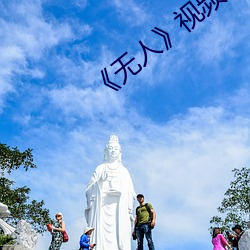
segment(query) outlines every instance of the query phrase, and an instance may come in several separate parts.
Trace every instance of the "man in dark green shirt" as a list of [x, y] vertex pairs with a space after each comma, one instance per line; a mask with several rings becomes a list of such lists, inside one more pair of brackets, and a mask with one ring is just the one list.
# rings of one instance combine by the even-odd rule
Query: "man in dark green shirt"
[[151, 204], [149, 203], [145, 203], [144, 201], [144, 197], [142, 194], [138, 194], [137, 197], [137, 201], [138, 201], [140, 205], [136, 208], [136, 213], [135, 224], [133, 235], [136, 235], [138, 244], [138, 250], [143, 250], [143, 242], [144, 236], [145, 234], [148, 244], [149, 250], [155, 250], [154, 245], [152, 238], [152, 229], [154, 228], [156, 220], [156, 214]]

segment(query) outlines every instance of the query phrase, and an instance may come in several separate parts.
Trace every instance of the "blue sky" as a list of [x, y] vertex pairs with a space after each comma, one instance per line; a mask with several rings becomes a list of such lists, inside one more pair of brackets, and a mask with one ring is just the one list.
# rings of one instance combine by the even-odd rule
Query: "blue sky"
[[[130, 172], [137, 193], [144, 193], [147, 201], [152, 203], [157, 214], [157, 224], [153, 235], [157, 250], [196, 249], [212, 249], [211, 240], [208, 230], [210, 218], [214, 215], [232, 178], [232, 169], [249, 166], [250, 154], [250, 107], [250, 44], [250, 4], [249, 0], [221, 2], [216, 12], [213, 5], [210, 16], [197, 23], [190, 33], [175, 20], [173, 12], [180, 12], [180, 8], [189, 1], [180, 0], [170, 1], [73, 0], [69, 3], [61, 0], [7, 1], [1, 0], [0, 7], [0, 141], [11, 146], [17, 146], [22, 150], [32, 147], [37, 168], [26, 173], [21, 170], [11, 175], [17, 186], [26, 185], [31, 188], [31, 198], [43, 199], [53, 215], [60, 210], [63, 214], [71, 240], [63, 245], [62, 249], [77, 249], [80, 236], [85, 226], [84, 213], [86, 205], [85, 188], [96, 166], [103, 162], [103, 150], [110, 134], [115, 134], [119, 136], [123, 152], [123, 162]], [[127, 83], [117, 92], [104, 85], [100, 71], [106, 67], [110, 80], [121, 86], [124, 78], [122, 71], [115, 75], [119, 65], [109, 65], [126, 52], [123, 63], [135, 58], [129, 66], [136, 72], [139, 64], [143, 65], [144, 55], [139, 41], [153, 50], [163, 50], [163, 54], [147, 52], [148, 59], [147, 64], [136, 76], [127, 71]], [[172, 48], [167, 51], [162, 37], [151, 31], [155, 26], [169, 33]], [[38, 241], [37, 250], [47, 249], [51, 236], [46, 232]], [[197, 7], [197, 0], [192, 0], [193, 4]]]

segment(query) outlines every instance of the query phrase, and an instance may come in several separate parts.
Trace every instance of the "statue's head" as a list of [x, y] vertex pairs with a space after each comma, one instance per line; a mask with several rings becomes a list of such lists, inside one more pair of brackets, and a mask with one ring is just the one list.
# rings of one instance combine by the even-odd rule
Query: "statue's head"
[[9, 216], [10, 215], [10, 211], [8, 210], [8, 206], [0, 202], [0, 218], [4, 218]]
[[109, 141], [106, 145], [104, 152], [104, 162], [113, 162], [117, 160], [120, 162], [121, 162], [121, 153], [122, 155], [121, 145], [119, 143], [119, 138], [115, 135], [111, 135], [109, 139]]

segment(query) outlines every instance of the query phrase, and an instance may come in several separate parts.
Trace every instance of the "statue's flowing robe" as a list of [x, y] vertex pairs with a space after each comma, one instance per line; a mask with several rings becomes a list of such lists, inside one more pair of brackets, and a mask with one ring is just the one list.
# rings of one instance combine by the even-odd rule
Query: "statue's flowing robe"
[[131, 250], [131, 230], [133, 222], [133, 206], [135, 198], [135, 193], [131, 177], [127, 169], [121, 164], [115, 169], [109, 169], [108, 164], [102, 164], [97, 167], [91, 178], [86, 190], [87, 208], [85, 211], [85, 215], [88, 226], [96, 228], [91, 235], [91, 243], [97, 243], [95, 250]]

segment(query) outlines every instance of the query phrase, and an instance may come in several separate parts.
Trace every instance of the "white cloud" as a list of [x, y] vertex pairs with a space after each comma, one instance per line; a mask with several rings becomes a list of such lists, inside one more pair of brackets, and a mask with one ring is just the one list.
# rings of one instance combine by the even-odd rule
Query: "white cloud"
[[[63, 245], [62, 249], [77, 249], [80, 236], [84, 227], [85, 191], [87, 183], [97, 164], [102, 163], [104, 146], [110, 134], [114, 133], [119, 135], [123, 150], [123, 161], [132, 176], [136, 191], [144, 193], [148, 202], [152, 202], [157, 213], [157, 225], [153, 234], [158, 250], [166, 248], [166, 235], [172, 235], [167, 239], [169, 248], [175, 249], [177, 241], [184, 245], [191, 241], [196, 245], [201, 242], [209, 249], [211, 245], [208, 230], [210, 217], [214, 214], [232, 178], [231, 169], [249, 165], [250, 120], [244, 111], [249, 105], [249, 90], [247, 82], [233, 97], [225, 96], [217, 101], [217, 106], [190, 108], [186, 114], [177, 115], [164, 124], [157, 124], [141, 116], [126, 98], [128, 86], [117, 93], [102, 84], [100, 70], [110, 64], [115, 58], [110, 51], [103, 48], [97, 61], [79, 60], [68, 56], [56, 54], [51, 63], [61, 78], [49, 86], [31, 88], [25, 104], [21, 103], [13, 119], [23, 126], [19, 139], [15, 133], [15, 144], [33, 148], [38, 170], [29, 171], [27, 175], [18, 173], [13, 176], [19, 185], [29, 185], [31, 189], [31, 198], [44, 200], [52, 215], [59, 210], [63, 212], [70, 238], [69, 242]], [[46, 74], [41, 68], [35, 66], [31, 68], [27, 65], [30, 58], [35, 62], [44, 56], [49, 49], [61, 42], [71, 38], [77, 38], [91, 33], [92, 29], [87, 25], [80, 30], [79, 34], [74, 33], [82, 26], [76, 21], [77, 28], [73, 29], [71, 20], [61, 24], [43, 19], [40, 4], [27, 5], [23, 2], [17, 6], [17, 11], [13, 13], [19, 16], [20, 24], [10, 20], [1, 22], [7, 36], [0, 35], [4, 42], [0, 48], [0, 54], [3, 59], [0, 71], [0, 79], [5, 83], [0, 85], [0, 93], [4, 94], [8, 91], [16, 91], [10, 78], [15, 74], [30, 74], [34, 77], [41, 78]], [[198, 51], [203, 53], [208, 62], [221, 59], [226, 55], [232, 55], [235, 41], [231, 41], [234, 33], [229, 28], [237, 28], [231, 22], [227, 24], [228, 29], [226, 33], [222, 24], [216, 23], [212, 32], [206, 34], [197, 44]], [[173, 50], [155, 55], [147, 67], [138, 76], [152, 84], [154, 75], [159, 76], [159, 70], [164, 69], [175, 73], [174, 67], [180, 67], [179, 72], [187, 67], [181, 68], [193, 54], [189, 54], [189, 48], [185, 43], [188, 39], [180, 39], [179, 46], [177, 42], [171, 41], [178, 51], [175, 62], [173, 62]], [[128, 21], [137, 20], [141, 24], [148, 15], [132, 1], [128, 1], [124, 6], [117, 0], [114, 4], [124, 20], [130, 14]], [[44, 237], [39, 237], [38, 250], [48, 248], [51, 236], [46, 233]], [[69, 53], [77, 52], [88, 48], [81, 44]], [[143, 62], [142, 51], [135, 55]], [[161, 66], [156, 64], [159, 60], [164, 61]], [[160, 66], [158, 70], [152, 73], [156, 66]], [[7, 30], [13, 28], [13, 34]], [[209, 48], [209, 53], [203, 51]], [[195, 235], [191, 228], [195, 228]]]
[[[67, 24], [55, 24], [51, 19], [48, 23], [42, 15], [41, 5], [36, 3], [30, 4], [22, 2], [14, 6], [10, 6], [9, 12], [10, 10], [12, 13], [12, 19], [7, 21], [2, 19], [1, 21], [2, 31], [2, 35], [3, 41], [2, 46], [11, 45], [17, 46], [27, 57], [38, 58], [41, 56], [45, 49], [53, 46], [57, 44], [61, 41], [65, 39], [69, 39], [73, 35], [70, 28]], [[18, 18], [18, 22], [16, 22], [16, 18]]]
[[250, 1], [248, 0], [243, 0], [237, 3], [235, 2], [232, 2], [233, 7], [236, 12], [243, 15], [249, 15], [250, 13]]
[[[61, 81], [66, 85], [70, 85], [72, 84], [81, 88], [92, 87], [93, 89], [96, 85], [100, 86], [104, 86], [101, 74], [101, 70], [109, 64], [113, 55], [109, 50], [105, 48], [101, 48], [100, 57], [95, 61], [80, 59], [73, 59], [69, 57], [61, 55], [58, 55], [53, 58], [55, 67], [58, 72], [59, 76], [61, 77]], [[82, 54], [85, 52], [83, 47], [79, 46], [81, 47], [74, 48], [71, 50], [77, 53]], [[60, 85], [60, 81], [56, 80], [58, 81]]]
[[129, 0], [124, 3], [123, 1], [119, 0], [114, 0], [113, 3], [119, 13], [119, 15], [123, 20], [124, 22], [129, 23], [133, 26], [141, 25], [142, 24], [148, 20], [149, 16], [143, 9], [142, 4], [140, 5], [136, 4], [133, 0]]
[[[168, 240], [169, 247], [174, 246], [181, 236], [183, 243], [194, 242], [210, 245], [210, 238], [208, 230], [210, 218], [214, 215], [232, 178], [231, 169], [249, 165], [250, 140], [250, 120], [244, 117], [228, 116], [228, 111], [222, 107], [205, 107], [203, 108], [191, 108], [187, 114], [175, 117], [166, 124], [161, 125], [155, 124], [139, 116], [131, 118], [129, 114], [116, 112], [116, 118], [110, 117], [106, 122], [92, 121], [89, 125], [78, 123], [72, 130], [67, 132], [59, 126], [48, 125], [35, 130], [31, 129], [25, 137], [28, 144], [34, 149], [39, 162], [39, 168], [34, 175], [16, 177], [19, 182], [27, 183], [27, 178], [35, 194], [45, 199], [46, 205], [52, 211], [63, 210], [68, 229], [72, 240], [64, 248], [76, 248], [84, 223], [85, 196], [84, 191], [88, 181], [96, 166], [102, 162], [104, 145], [107, 141], [109, 134], [114, 133], [119, 135], [123, 151], [123, 163], [129, 170], [132, 176], [136, 191], [144, 193], [147, 201], [153, 203], [157, 214], [157, 226], [155, 230], [155, 240], [158, 249], [164, 249], [165, 239], [161, 232], [172, 236]], [[74, 109], [67, 101], [69, 97], [77, 99], [96, 98], [93, 94], [70, 88], [65, 93], [66, 101], [61, 93], [54, 98], [61, 100], [65, 111], [74, 116]], [[84, 108], [84, 102], [74, 106], [85, 113], [89, 103]], [[95, 113], [95, 109], [100, 108], [90, 106], [90, 112]], [[196, 234], [192, 232], [189, 228], [195, 228]], [[41, 241], [48, 240], [41, 237]], [[43, 183], [42, 187], [39, 183]]]
[[199, 39], [196, 43], [197, 47], [197, 50], [200, 60], [205, 63], [210, 63], [214, 61], [220, 61], [222, 57], [229, 56], [234, 56], [233, 49], [236, 44], [239, 39], [240, 38], [236, 38], [234, 34], [234, 30], [235, 28], [232, 22], [224, 23], [218, 21], [214, 21], [209, 23], [209, 28]]
[[82, 9], [86, 7], [87, 3], [87, 0], [74, 0], [74, 4], [80, 8]]
[[124, 112], [123, 107], [124, 101], [122, 97], [119, 98], [114, 91], [112, 92], [107, 88], [103, 86], [98, 88], [94, 90], [90, 88], [80, 88], [73, 86], [67, 86], [62, 89], [55, 89], [50, 92], [49, 97], [51, 98], [53, 106], [57, 107], [67, 115], [71, 117], [72, 116], [84, 117], [86, 119], [95, 119], [99, 117], [107, 117], [113, 114], [119, 113], [120, 114]]
[[[14, 85], [17, 85], [17, 82], [13, 83], [12, 79], [16, 74], [23, 75], [30, 74], [32, 77], [39, 78], [43, 77], [44, 73], [42, 70], [34, 66], [34, 68], [30, 67], [28, 60], [33, 59], [33, 63], [44, 55], [46, 49], [50, 48], [56, 45], [60, 42], [73, 36], [69, 25], [53, 23], [53, 21], [49, 22], [42, 17], [42, 10], [39, 2], [28, 3], [24, 1], [17, 3], [10, 3], [4, 6], [3, 12], [12, 14], [7, 18], [0, 19], [1, 30], [0, 37], [1, 41], [0, 50], [0, 69], [1, 67], [0, 76], [1, 87], [0, 92], [1, 97], [10, 91], [15, 91]], [[3, 104], [1, 102], [0, 107], [2, 108]]]

